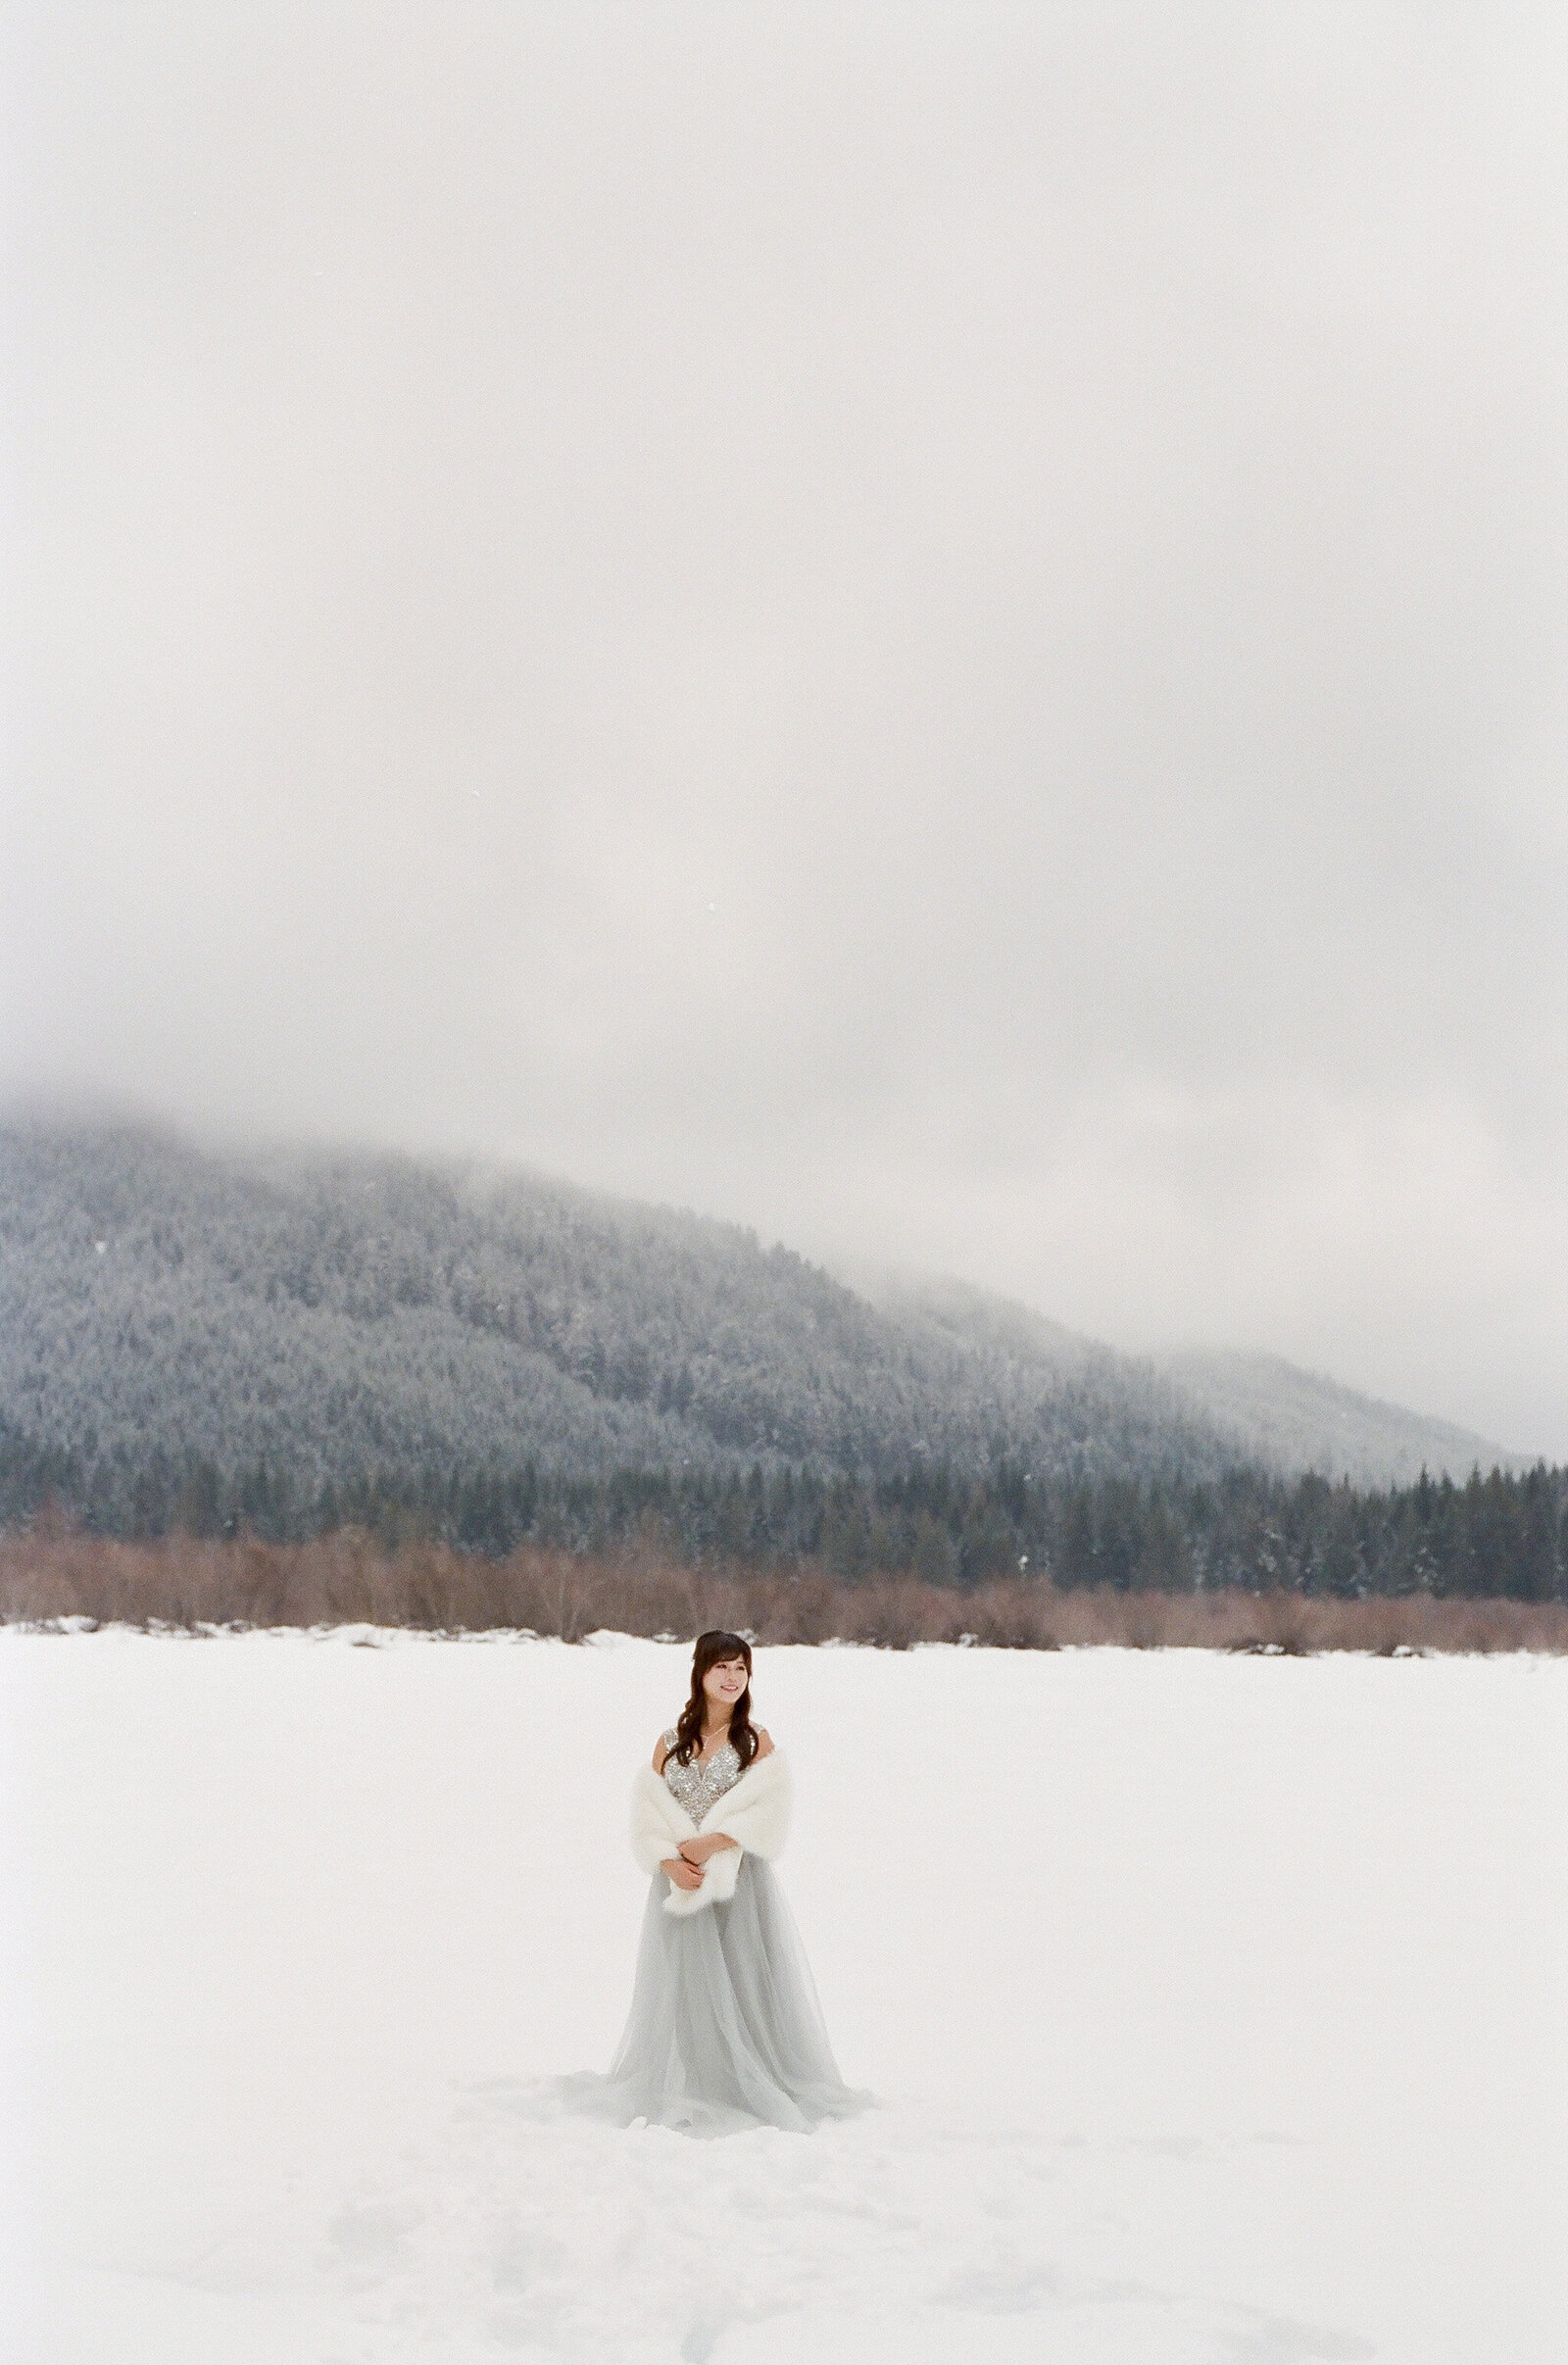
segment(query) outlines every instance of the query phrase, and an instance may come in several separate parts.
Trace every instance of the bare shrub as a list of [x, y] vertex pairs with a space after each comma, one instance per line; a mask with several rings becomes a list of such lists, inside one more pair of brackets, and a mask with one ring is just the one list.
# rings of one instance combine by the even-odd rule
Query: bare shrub
[[816, 1571], [792, 1584], [774, 1584], [765, 1622], [766, 1638], [771, 1641], [815, 1646], [831, 1638], [835, 1630], [836, 1589], [822, 1573]]
[[1058, 1645], [1052, 1610], [1058, 1598], [1047, 1587], [1005, 1580], [978, 1589], [962, 1607], [962, 1625], [980, 1646], [1016, 1650], [1057, 1649]]
[[1134, 1649], [1147, 1650], [1166, 1647], [1171, 1640], [1171, 1616], [1172, 1597], [1142, 1589], [1120, 1597], [1117, 1638]]
[[597, 1629], [684, 1636], [722, 1625], [773, 1644], [816, 1644], [833, 1639], [897, 1650], [968, 1638], [986, 1647], [1034, 1650], [1109, 1645], [1139, 1649], [1189, 1647], [1291, 1654], [1324, 1651], [1568, 1652], [1568, 1604], [1413, 1597], [1358, 1601], [1235, 1588], [1200, 1594], [1097, 1588], [1058, 1592], [1047, 1583], [1006, 1577], [969, 1592], [889, 1574], [846, 1585], [814, 1563], [771, 1572], [734, 1566], [688, 1567], [660, 1556], [647, 1537], [621, 1556], [594, 1558], [545, 1547], [527, 1547], [499, 1561], [421, 1541], [388, 1552], [353, 1530], [295, 1547], [176, 1537], [146, 1545], [107, 1541], [51, 1522], [27, 1536], [0, 1537], [0, 1621], [45, 1624], [71, 1620], [148, 1627], [312, 1626], [359, 1622], [438, 1632], [527, 1631], [576, 1642]]
[[903, 1651], [922, 1642], [956, 1638], [947, 1629], [963, 1621], [955, 1615], [961, 1605], [951, 1596], [944, 1601], [935, 1589], [919, 1583], [883, 1577], [840, 1589], [836, 1632], [841, 1639]]

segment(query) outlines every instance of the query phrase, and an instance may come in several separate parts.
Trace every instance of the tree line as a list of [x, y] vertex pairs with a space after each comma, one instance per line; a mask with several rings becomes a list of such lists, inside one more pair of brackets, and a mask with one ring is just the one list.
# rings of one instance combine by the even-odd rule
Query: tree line
[[1414, 1595], [1568, 1601], [1568, 1468], [1434, 1477], [1384, 1490], [1239, 1465], [1210, 1478], [1037, 1475], [1004, 1455], [980, 1474], [945, 1463], [917, 1464], [901, 1473], [823, 1474], [808, 1467], [632, 1467], [583, 1476], [536, 1465], [386, 1467], [318, 1483], [285, 1461], [262, 1459], [228, 1472], [206, 1455], [50, 1447], [0, 1421], [0, 1527], [13, 1533], [59, 1518], [105, 1537], [143, 1541], [175, 1534], [293, 1543], [353, 1528], [390, 1552], [421, 1540], [499, 1558], [526, 1544], [603, 1557], [640, 1550], [694, 1568], [732, 1565], [782, 1573], [810, 1566], [848, 1583], [904, 1574], [943, 1587], [972, 1588], [1005, 1576], [1126, 1591], [1200, 1592], [1229, 1587], [1346, 1599]]

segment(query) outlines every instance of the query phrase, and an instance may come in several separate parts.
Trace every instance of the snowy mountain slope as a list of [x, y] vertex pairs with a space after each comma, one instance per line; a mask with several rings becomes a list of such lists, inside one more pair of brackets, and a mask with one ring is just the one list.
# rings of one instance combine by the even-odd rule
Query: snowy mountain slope
[[1065, 1372], [1016, 1339], [980, 1337], [941, 1319], [886, 1314], [813, 1265], [732, 1225], [597, 1197], [540, 1177], [369, 1157], [219, 1157], [141, 1131], [11, 1129], [0, 1141], [0, 1414], [25, 1435], [65, 1445], [199, 1451], [229, 1466], [267, 1454], [318, 1479], [389, 1464], [515, 1464], [526, 1458], [588, 1473], [630, 1464], [748, 1465], [757, 1456], [833, 1467], [905, 1468], [917, 1456], [981, 1469], [1000, 1453], [1026, 1453], [1037, 1470], [1217, 1472], [1237, 1450], [1153, 1370], [1102, 1355]]
[[1327, 1377], [1302, 1370], [1276, 1356], [1218, 1350], [1192, 1349], [1156, 1357], [1157, 1365], [1206, 1416], [1238, 1437], [1256, 1458], [1281, 1469], [1311, 1469], [1365, 1485], [1413, 1482], [1423, 1469], [1462, 1478], [1475, 1466], [1524, 1469], [1530, 1461], [1470, 1431], [1351, 1391]]
[[756, 1459], [876, 1472], [935, 1461], [979, 1471], [1006, 1453], [1049, 1475], [1210, 1476], [1246, 1457], [1380, 1478], [1505, 1458], [1481, 1440], [1353, 1397], [1287, 1367], [1190, 1357], [1163, 1367], [1095, 1345], [1035, 1313], [953, 1282], [879, 1286], [875, 1298], [734, 1225], [594, 1195], [537, 1175], [362, 1154], [215, 1154], [141, 1128], [11, 1126], [0, 1131], [0, 1418], [24, 1438], [74, 1451], [204, 1455], [223, 1469], [284, 1464], [311, 1486], [376, 1470], [541, 1465], [588, 1475], [630, 1466], [747, 1467]]
[[1156, 1375], [1169, 1383], [1191, 1413], [1213, 1425], [1240, 1455], [1287, 1473], [1311, 1470], [1365, 1486], [1411, 1483], [1423, 1469], [1463, 1479], [1473, 1467], [1528, 1468], [1530, 1461], [1474, 1431], [1366, 1396], [1275, 1356], [1213, 1349], [1190, 1349], [1153, 1355], [1142, 1360], [1120, 1355], [1028, 1308], [954, 1280], [857, 1275], [867, 1297], [911, 1331], [927, 1326], [954, 1342], [1006, 1352], [1066, 1379], [1108, 1365]]

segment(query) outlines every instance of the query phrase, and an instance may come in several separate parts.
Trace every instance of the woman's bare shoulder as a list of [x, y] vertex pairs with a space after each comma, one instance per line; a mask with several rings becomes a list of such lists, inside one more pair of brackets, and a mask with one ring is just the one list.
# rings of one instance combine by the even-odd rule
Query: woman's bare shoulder
[[668, 1750], [668, 1736], [662, 1733], [656, 1744], [652, 1761], [652, 1768], [657, 1775], [662, 1773]]
[[758, 1749], [756, 1754], [759, 1760], [767, 1756], [773, 1752], [775, 1745], [769, 1733], [764, 1728], [758, 1728]]

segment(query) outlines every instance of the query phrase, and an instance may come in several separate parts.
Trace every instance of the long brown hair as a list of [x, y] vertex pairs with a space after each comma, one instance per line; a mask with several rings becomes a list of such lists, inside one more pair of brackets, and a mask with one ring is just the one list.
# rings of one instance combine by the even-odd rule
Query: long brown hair
[[700, 1635], [695, 1644], [689, 1699], [677, 1724], [675, 1743], [671, 1754], [679, 1764], [687, 1765], [700, 1748], [706, 1705], [703, 1678], [711, 1667], [725, 1660], [738, 1657], [744, 1660], [748, 1678], [747, 1687], [731, 1708], [728, 1738], [735, 1749], [743, 1769], [751, 1764], [760, 1747], [759, 1737], [751, 1722], [751, 1647], [742, 1636], [723, 1630], [710, 1630]]

